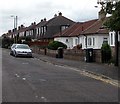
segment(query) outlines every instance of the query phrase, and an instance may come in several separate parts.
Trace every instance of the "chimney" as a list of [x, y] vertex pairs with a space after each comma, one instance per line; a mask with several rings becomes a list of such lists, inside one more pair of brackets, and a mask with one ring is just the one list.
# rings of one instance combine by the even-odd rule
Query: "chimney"
[[31, 23], [31, 25], [34, 25], [34, 23]]
[[37, 23], [35, 22], [32, 24], [35, 25]]
[[59, 16], [62, 16], [62, 13], [60, 11]]
[[13, 30], [17, 31], [17, 28], [16, 28]]
[[98, 16], [99, 20], [101, 20], [105, 19], [106, 15], [105, 11], [102, 9], [101, 9], [98, 14], [99, 18]]
[[41, 22], [43, 22], [43, 19], [41, 19]]
[[25, 27], [23, 26], [25, 25], [21, 25], [21, 28]]
[[21, 27], [19, 25], [18, 29], [19, 31]]
[[11, 33], [11, 30], [8, 30], [8, 33]]
[[54, 17], [57, 17], [57, 14], [55, 14]]
[[46, 18], [44, 18], [44, 21], [46, 21]]
[[15, 29], [13, 29], [12, 31], [13, 33]]

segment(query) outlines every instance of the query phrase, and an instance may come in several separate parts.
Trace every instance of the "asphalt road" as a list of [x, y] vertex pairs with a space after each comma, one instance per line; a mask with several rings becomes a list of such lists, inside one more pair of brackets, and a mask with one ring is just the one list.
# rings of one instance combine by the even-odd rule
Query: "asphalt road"
[[74, 70], [70, 70], [69, 67], [64, 67], [56, 66], [56, 65], [45, 62], [36, 58], [16, 58], [12, 56], [9, 55], [9, 50], [4, 49], [2, 52], [2, 101], [5, 102], [118, 102], [118, 88], [109, 84], [105, 83], [104, 82], [89, 78], [89, 77], [82, 75]]

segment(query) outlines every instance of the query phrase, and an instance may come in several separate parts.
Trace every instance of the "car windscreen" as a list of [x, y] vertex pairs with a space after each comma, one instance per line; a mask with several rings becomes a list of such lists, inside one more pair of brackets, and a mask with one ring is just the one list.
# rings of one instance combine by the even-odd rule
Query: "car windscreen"
[[29, 49], [29, 46], [25, 45], [18, 45], [17, 48], [20, 49]]

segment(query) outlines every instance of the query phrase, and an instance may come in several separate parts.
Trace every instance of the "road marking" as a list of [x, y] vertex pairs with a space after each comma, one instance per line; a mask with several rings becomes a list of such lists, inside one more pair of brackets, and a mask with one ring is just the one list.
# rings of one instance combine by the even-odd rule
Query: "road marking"
[[80, 72], [80, 74], [94, 79], [102, 81], [117, 87], [120, 87], [120, 83], [119, 85], [120, 82], [116, 80], [114, 80], [106, 76], [99, 74], [94, 73], [86, 70], [85, 69], [79, 70], [79, 69], [68, 66], [64, 65], [66, 66], [60, 65], [55, 65], [55, 66], [63, 68], [70, 68], [68, 69], [73, 70], [79, 72]]
[[[55, 66], [63, 68], [68, 68], [75, 71], [80, 72], [80, 74], [94, 79], [102, 81], [108, 83], [117, 87], [120, 87], [120, 83], [119, 85], [120, 82], [116, 80], [114, 80], [109, 77], [105, 76], [101, 74], [94, 73], [90, 71], [88, 71], [84, 69], [81, 70], [77, 68], [71, 67], [67, 65], [59, 65], [55, 63], [53, 63], [49, 61], [40, 59], [41, 61], [46, 62], [49, 64], [55, 65]], [[87, 64], [86, 66], [83, 68], [86, 68]]]
[[14, 75], [18, 78], [21, 77], [17, 74]]
[[23, 78], [21, 79], [26, 80], [26, 78]]
[[46, 98], [42, 96], [41, 98], [43, 101], [44, 102], [48, 102]]
[[25, 62], [27, 63], [21, 63], [25, 65], [29, 64], [30, 63]]
[[39, 79], [40, 81], [45, 82], [47, 80], [43, 79]]

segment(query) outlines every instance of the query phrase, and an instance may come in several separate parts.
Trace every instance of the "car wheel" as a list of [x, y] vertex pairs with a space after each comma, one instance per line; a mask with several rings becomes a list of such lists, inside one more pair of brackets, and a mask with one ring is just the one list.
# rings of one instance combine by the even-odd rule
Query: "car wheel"
[[11, 50], [10, 55], [13, 55], [13, 52]]
[[17, 57], [17, 53], [15, 52], [14, 51], [14, 56]]

